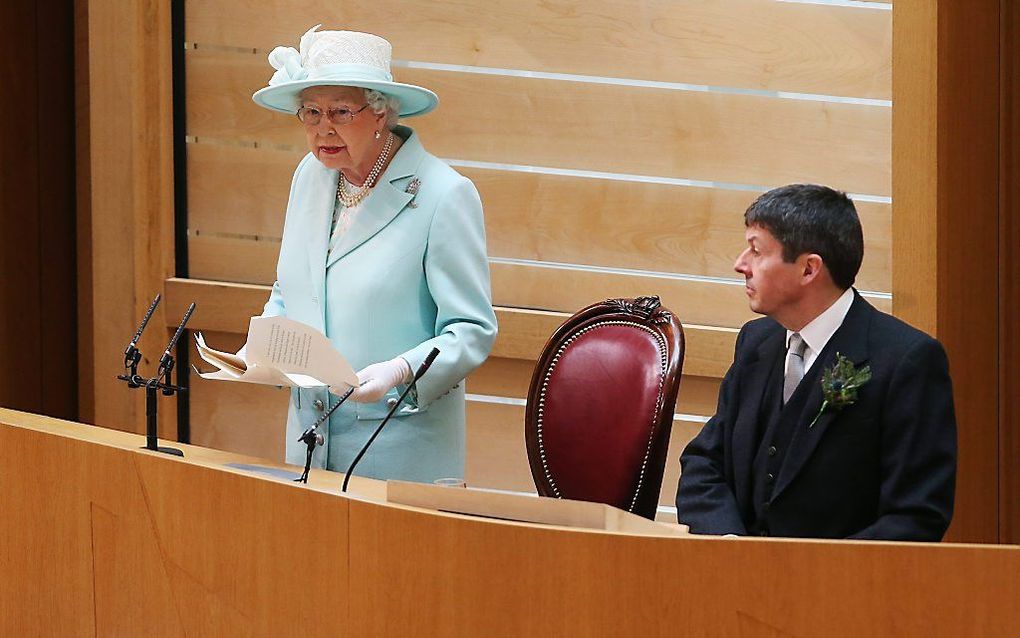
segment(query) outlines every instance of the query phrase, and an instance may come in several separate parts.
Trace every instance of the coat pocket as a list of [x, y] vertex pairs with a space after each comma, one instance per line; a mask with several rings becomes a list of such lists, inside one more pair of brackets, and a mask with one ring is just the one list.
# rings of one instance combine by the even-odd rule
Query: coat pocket
[[[395, 389], [389, 391], [383, 399], [374, 403], [360, 403], [356, 404], [356, 418], [359, 420], [379, 420], [385, 418], [389, 411], [399, 398], [399, 392]], [[394, 418], [403, 417], [423, 413], [427, 411], [428, 406], [419, 407], [410, 403], [410, 393], [403, 403], [394, 414]]]

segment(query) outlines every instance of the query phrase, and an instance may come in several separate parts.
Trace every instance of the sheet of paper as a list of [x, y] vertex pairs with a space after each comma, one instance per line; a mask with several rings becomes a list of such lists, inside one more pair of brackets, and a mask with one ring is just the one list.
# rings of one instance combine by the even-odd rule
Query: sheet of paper
[[343, 387], [357, 384], [357, 376], [349, 364], [323, 333], [303, 323], [284, 317], [254, 317], [250, 320], [246, 357], [249, 367], [270, 367], [288, 375], [304, 375], [291, 377], [292, 383], [300, 385], [311, 384]]
[[244, 374], [247, 365], [244, 359], [234, 354], [216, 350], [207, 345], [201, 332], [197, 332], [195, 336], [197, 348], [201, 358], [211, 364], [238, 377]]
[[284, 317], [253, 317], [250, 322], [248, 338], [243, 357], [209, 348], [200, 332], [195, 334], [196, 343], [201, 358], [219, 369], [213, 372], [199, 374], [204, 379], [232, 381], [281, 386], [313, 387], [354, 385], [357, 381], [357, 377], [350, 365], [322, 333], [307, 325]]

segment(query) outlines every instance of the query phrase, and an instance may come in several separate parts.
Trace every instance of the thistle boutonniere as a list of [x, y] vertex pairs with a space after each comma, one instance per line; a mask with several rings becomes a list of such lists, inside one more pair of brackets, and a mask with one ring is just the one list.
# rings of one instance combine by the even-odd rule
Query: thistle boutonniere
[[823, 401], [818, 413], [807, 427], [812, 428], [825, 411], [830, 408], [837, 410], [841, 410], [852, 405], [857, 401], [859, 389], [871, 379], [870, 365], [857, 370], [851, 361], [837, 351], [836, 361], [831, 367], [823, 371], [821, 383], [823, 392]]

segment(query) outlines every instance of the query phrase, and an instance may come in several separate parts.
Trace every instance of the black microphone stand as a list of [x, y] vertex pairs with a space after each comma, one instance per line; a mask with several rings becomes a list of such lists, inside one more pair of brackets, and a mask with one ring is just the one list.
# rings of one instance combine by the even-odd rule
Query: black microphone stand
[[407, 395], [415, 384], [424, 374], [432, 364], [440, 352], [438, 348], [433, 348], [414, 374], [413, 381], [407, 385], [382, 421], [366, 443], [359, 452], [352, 462], [347, 471], [342, 486], [342, 493], [346, 493], [350, 478], [355, 467], [364, 455], [390, 419], [400, 407]]
[[312, 457], [315, 447], [324, 444], [324, 435], [318, 431], [318, 427], [323, 423], [327, 421], [332, 414], [350, 397], [356, 388], [356, 386], [352, 386], [342, 396], [337, 403], [333, 406], [311, 426], [305, 430], [299, 438], [298, 441], [307, 445], [305, 466], [302, 475], [293, 481], [307, 483]]
[[159, 294], [150, 306], [134, 339], [125, 352], [125, 367], [129, 370], [128, 374], [118, 375], [118, 379], [126, 381], [129, 388], [146, 387], [146, 444], [143, 449], [179, 456], [183, 456], [183, 451], [176, 448], [158, 446], [158, 417], [157, 413], [158, 401], [157, 391], [161, 390], [165, 396], [186, 392], [186, 387], [171, 384], [171, 372], [174, 366], [174, 359], [172, 352], [184, 330], [187, 323], [195, 308], [195, 303], [191, 303], [176, 331], [166, 348], [160, 360], [156, 375], [146, 380], [137, 374], [137, 367], [142, 355], [135, 346], [159, 301]]
[[130, 343], [127, 347], [124, 354], [124, 366], [128, 371], [128, 375], [119, 375], [118, 379], [125, 380], [130, 388], [135, 388], [140, 387], [145, 383], [137, 373], [137, 368], [142, 356], [137, 346], [142, 334], [161, 299], [161, 295], [157, 294], [151, 303]]

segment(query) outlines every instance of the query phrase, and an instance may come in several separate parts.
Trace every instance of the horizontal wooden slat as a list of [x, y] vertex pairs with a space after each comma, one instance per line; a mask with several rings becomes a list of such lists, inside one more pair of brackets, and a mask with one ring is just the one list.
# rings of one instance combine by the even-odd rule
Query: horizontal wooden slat
[[[467, 392], [472, 394], [521, 399], [526, 399], [535, 362], [526, 360], [490, 357], [468, 377], [466, 385]], [[676, 409], [676, 413], [710, 416], [715, 412], [720, 381], [716, 378], [694, 376], [685, 374], [682, 378]]]
[[[289, 392], [273, 387], [206, 381], [192, 375], [190, 386], [191, 393], [190, 414], [192, 444], [282, 462], [284, 458], [286, 411]], [[524, 442], [524, 407], [468, 401], [466, 407], [466, 480], [470, 486], [528, 492], [535, 492]], [[678, 457], [683, 448], [702, 426], [700, 422], [676, 420], [674, 424], [660, 499], [660, 504], [673, 505], [679, 471]], [[214, 344], [225, 347], [227, 343], [236, 343], [238, 336], [219, 333], [207, 333], [206, 337]]]
[[[189, 324], [190, 329], [242, 333], [246, 333], [250, 316], [259, 314], [269, 294], [269, 287], [263, 286], [173, 278], [166, 281], [166, 299], [167, 317], [181, 316], [188, 303], [196, 301], [196, 309]], [[548, 338], [570, 314], [496, 307], [500, 331], [491, 356], [536, 360]], [[731, 361], [734, 343], [737, 331], [733, 329], [688, 325], [684, 327], [687, 344], [684, 373], [695, 376], [722, 377]]]
[[[443, 100], [437, 112], [413, 120], [427, 148], [439, 157], [763, 185], [808, 181], [824, 183], [851, 192], [889, 196], [891, 109], [878, 106], [778, 99], [767, 97], [647, 88], [398, 68], [397, 79], [433, 88]], [[187, 52], [188, 135], [225, 140], [243, 140], [304, 148], [304, 133], [296, 119], [261, 109], [251, 102], [250, 95], [267, 81], [270, 68], [260, 55], [196, 50]]]
[[396, 58], [445, 63], [712, 85], [881, 98], [891, 95], [891, 12], [757, 0], [579, 0], [552, 3], [529, 0], [514, 2], [420, 2], [411, 7], [395, 0], [379, 0], [361, 5], [280, 0], [268, 3], [251, 0], [188, 1], [186, 35], [190, 42], [270, 49], [278, 45], [296, 46], [300, 35], [312, 24], [378, 33], [391, 40]]
[[281, 237], [292, 175], [304, 152], [205, 144], [187, 144], [188, 229], [214, 233], [229, 233]]
[[[531, 307], [571, 313], [596, 301], [609, 298], [657, 295], [664, 306], [674, 311], [684, 324], [699, 324], [737, 328], [756, 316], [749, 308], [744, 286], [716, 282], [553, 268], [530, 265], [492, 263], [490, 267], [494, 304], [511, 307]], [[891, 309], [891, 300], [883, 298], [871, 298], [870, 303], [887, 312]]]
[[[489, 255], [501, 257], [719, 277], [735, 277], [731, 264], [744, 243], [743, 212], [759, 193], [752, 192], [472, 168], [463, 168], [459, 171], [474, 181], [484, 201]], [[302, 153], [201, 143], [188, 145], [189, 229], [197, 233], [223, 233], [280, 237], [291, 175]], [[889, 291], [891, 284], [890, 251], [890, 205], [858, 201], [857, 206], [865, 233], [867, 254], [856, 284], [863, 290]]]
[[280, 248], [280, 240], [257, 240], [231, 237], [209, 236], [192, 232], [188, 240], [189, 274], [192, 278], [272, 285], [276, 278], [276, 269]]
[[[276, 387], [242, 383], [229, 383], [205, 380], [192, 373], [189, 384], [190, 429], [192, 444], [283, 462], [285, 458], [284, 449], [289, 390]], [[226, 351], [236, 351], [244, 342], [244, 335], [203, 330], [204, 336], [212, 347]], [[213, 370], [199, 356], [193, 339], [189, 339], [190, 361], [201, 370]]]
[[[727, 283], [646, 275], [629, 274], [495, 262], [490, 265], [494, 304], [501, 306], [528, 308], [570, 313], [602, 299], [658, 295], [666, 307], [675, 311], [683, 324], [698, 324], [737, 328], [756, 316], [749, 309], [744, 286]], [[275, 267], [279, 250], [279, 242], [200, 236], [189, 238], [189, 272], [194, 278], [264, 284], [271, 284], [275, 279]], [[886, 298], [871, 298], [870, 303], [888, 313], [892, 302]]]
[[[524, 408], [517, 406], [476, 403], [469, 402], [467, 406], [466, 481], [469, 486], [518, 491], [535, 492], [535, 487], [531, 474], [524, 442]], [[704, 426], [697, 422], [676, 420], [673, 425], [659, 500], [660, 505], [673, 506], [680, 472], [678, 457], [685, 446]]]

